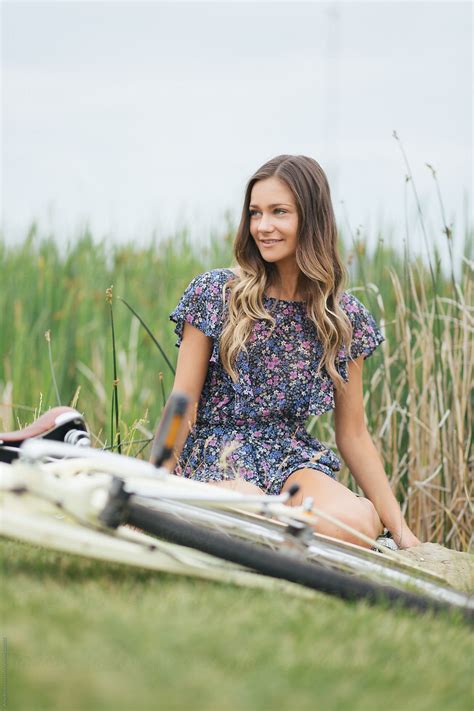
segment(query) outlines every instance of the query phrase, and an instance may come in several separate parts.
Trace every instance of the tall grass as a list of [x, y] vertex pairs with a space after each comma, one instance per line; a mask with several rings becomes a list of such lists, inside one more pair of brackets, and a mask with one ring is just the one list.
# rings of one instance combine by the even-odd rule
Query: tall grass
[[[171, 361], [176, 359], [175, 339], [168, 316], [191, 277], [209, 266], [226, 263], [230, 250], [230, 236], [225, 236], [200, 253], [190, 245], [185, 234], [173, 236], [168, 241], [139, 250], [132, 245], [118, 246], [95, 242], [89, 233], [82, 234], [64, 251], [55, 239], [41, 238], [34, 226], [23, 244], [10, 248], [0, 241], [0, 263], [3, 276], [0, 303], [3, 315], [0, 336], [0, 428], [19, 426], [31, 420], [35, 411], [57, 404], [45, 333], [49, 331], [55, 378], [62, 402], [67, 404], [75, 397], [79, 407], [86, 411], [93, 430], [101, 440], [110, 444], [110, 401], [114, 380], [118, 379], [122, 426], [148, 414], [147, 419], [152, 427], [163, 406], [163, 392], [168, 393], [172, 383], [171, 369], [146, 332], [121, 301], [121, 296], [145, 319]], [[113, 312], [116, 340], [117, 378], [114, 379], [110, 322], [110, 305], [106, 299], [106, 290], [113, 284]]]
[[[96, 242], [87, 231], [66, 249], [59, 249], [56, 239], [41, 237], [34, 226], [23, 243], [12, 247], [0, 242], [2, 328], [0, 332], [0, 429], [6, 430], [26, 424], [41, 410], [57, 404], [56, 390], [63, 404], [73, 402], [85, 413], [99, 444], [110, 447], [120, 428], [124, 453], [139, 450], [129, 446], [131, 441], [143, 448], [155, 427], [173, 380], [172, 365], [176, 358], [175, 337], [168, 316], [192, 276], [209, 268], [231, 264], [232, 228], [223, 234], [215, 235], [206, 249], [194, 247], [184, 232], [144, 248]], [[431, 252], [428, 266], [406, 250], [402, 256], [382, 239], [371, 255], [361, 234], [342, 239], [342, 250], [350, 275], [350, 289], [365, 303], [385, 330], [386, 341], [364, 365], [367, 425], [384, 460], [386, 471], [415, 533], [422, 539], [440, 542], [457, 549], [468, 549], [470, 530], [469, 510], [472, 488], [469, 468], [472, 425], [471, 402], [474, 358], [473, 329], [472, 231], [464, 235], [465, 245], [459, 280], [455, 280], [452, 262], [446, 276], [436, 249]], [[332, 412], [307, 423], [313, 435], [335, 448]], [[165, 352], [165, 358], [130, 308], [138, 313]], [[111, 292], [105, 292], [113, 284], [114, 354], [111, 339]], [[341, 479], [353, 486], [349, 472], [344, 468]], [[443, 224], [446, 240], [453, 240], [452, 230]], [[410, 245], [410, 234], [405, 234], [405, 245]], [[115, 435], [109, 429], [112, 415]]]

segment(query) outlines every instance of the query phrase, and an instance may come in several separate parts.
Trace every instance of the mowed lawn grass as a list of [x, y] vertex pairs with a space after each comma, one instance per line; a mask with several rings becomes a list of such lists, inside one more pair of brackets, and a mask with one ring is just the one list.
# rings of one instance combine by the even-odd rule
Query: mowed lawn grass
[[271, 592], [183, 578], [84, 559], [4, 539], [0, 544], [2, 555], [2, 605], [3, 635], [8, 642], [6, 709], [184, 709], [192, 711], [312, 710], [442, 711], [472, 708], [472, 632], [456, 618], [423, 616], [410, 612], [345, 602], [319, 594], [314, 600], [298, 599], [282, 592]]

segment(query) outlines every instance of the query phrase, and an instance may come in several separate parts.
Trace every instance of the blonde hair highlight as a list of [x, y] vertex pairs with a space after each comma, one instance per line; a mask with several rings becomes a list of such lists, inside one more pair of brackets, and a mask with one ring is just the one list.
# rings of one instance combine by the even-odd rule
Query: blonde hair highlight
[[234, 256], [240, 274], [229, 280], [223, 289], [229, 291], [227, 315], [220, 340], [220, 350], [223, 366], [233, 381], [237, 382], [236, 358], [241, 350], [247, 351], [247, 346], [255, 321], [261, 319], [269, 321], [273, 329], [276, 321], [263, 304], [263, 297], [269, 286], [276, 283], [278, 274], [275, 266], [263, 259], [251, 235], [249, 210], [252, 188], [257, 181], [275, 176], [285, 183], [294, 195], [298, 212], [298, 237], [296, 260], [299, 269], [298, 292], [304, 296], [307, 316], [314, 324], [323, 352], [316, 375], [324, 368], [336, 387], [343, 390], [346, 384], [336, 368], [337, 355], [344, 344], [349, 355], [352, 335], [351, 322], [339, 303], [347, 281], [347, 273], [339, 254], [337, 242], [337, 230], [327, 178], [321, 167], [314, 159], [304, 156], [281, 155], [269, 161], [256, 171], [247, 185], [241, 219], [234, 243]]

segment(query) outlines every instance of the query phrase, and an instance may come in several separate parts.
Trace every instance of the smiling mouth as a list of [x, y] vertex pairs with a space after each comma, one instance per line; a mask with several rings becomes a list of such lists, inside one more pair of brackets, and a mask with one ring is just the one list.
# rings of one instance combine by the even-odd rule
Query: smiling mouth
[[265, 246], [270, 246], [278, 243], [282, 241], [283, 240], [260, 240], [261, 244]]

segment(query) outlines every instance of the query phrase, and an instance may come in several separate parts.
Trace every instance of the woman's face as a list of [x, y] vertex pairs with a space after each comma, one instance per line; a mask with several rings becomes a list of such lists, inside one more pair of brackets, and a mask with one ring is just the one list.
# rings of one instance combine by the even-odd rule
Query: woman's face
[[256, 182], [252, 188], [249, 208], [250, 218], [250, 232], [262, 257], [265, 261], [275, 263], [284, 260], [294, 260], [298, 238], [298, 215], [295, 199], [292, 192], [284, 182], [274, 176]]

